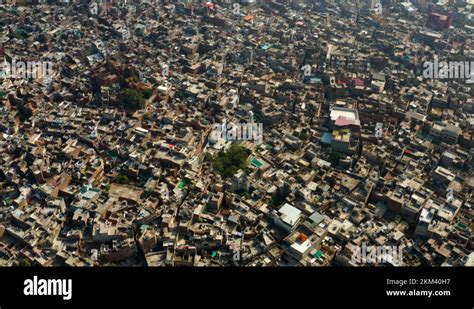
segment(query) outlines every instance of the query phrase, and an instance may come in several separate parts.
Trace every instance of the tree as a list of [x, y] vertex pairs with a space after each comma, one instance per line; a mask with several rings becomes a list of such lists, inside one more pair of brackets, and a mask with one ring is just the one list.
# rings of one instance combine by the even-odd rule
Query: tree
[[212, 161], [213, 158], [211, 154], [207, 152], [206, 152], [204, 156], [204, 161]]
[[26, 258], [23, 258], [19, 260], [18, 263], [20, 267], [31, 267], [32, 265], [30, 260]]
[[246, 172], [250, 171], [247, 165], [247, 159], [250, 153], [247, 149], [241, 146], [235, 144], [231, 146], [227, 152], [219, 152], [214, 161], [214, 168], [221, 174], [225, 177], [230, 177], [236, 173], [240, 168]]
[[149, 99], [153, 94], [153, 90], [151, 88], [141, 89], [142, 95], [145, 99]]
[[118, 102], [119, 100], [120, 105], [122, 105], [125, 110], [130, 111], [134, 111], [145, 108], [146, 100], [144, 97], [142, 92], [138, 91], [135, 89], [126, 89], [120, 92]]
[[127, 176], [125, 175], [120, 175], [116, 177], [116, 182], [120, 184], [128, 184], [129, 182], [129, 180]]

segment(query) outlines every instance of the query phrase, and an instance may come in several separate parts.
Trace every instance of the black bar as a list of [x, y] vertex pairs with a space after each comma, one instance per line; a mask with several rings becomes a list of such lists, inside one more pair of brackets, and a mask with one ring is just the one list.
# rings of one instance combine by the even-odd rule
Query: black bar
[[[0, 268], [0, 305], [2, 309], [9, 309], [14, 304], [27, 304], [31, 305], [50, 304], [65, 307], [69, 305], [101, 304], [109, 306], [113, 304], [238, 304], [347, 304], [375, 304], [412, 305], [443, 306], [457, 304], [456, 308], [472, 308], [472, 288], [473, 268], [343, 268], [233, 268], [126, 268], [114, 267], [92, 268], [28, 268]], [[43, 279], [72, 279], [72, 299], [67, 301], [60, 296], [25, 296], [23, 292], [25, 279], [33, 279], [33, 275]], [[451, 296], [386, 296], [386, 290], [407, 290], [450, 290]], [[398, 280], [419, 279], [450, 279], [449, 284], [412, 285], [408, 286], [387, 285], [387, 279]]]

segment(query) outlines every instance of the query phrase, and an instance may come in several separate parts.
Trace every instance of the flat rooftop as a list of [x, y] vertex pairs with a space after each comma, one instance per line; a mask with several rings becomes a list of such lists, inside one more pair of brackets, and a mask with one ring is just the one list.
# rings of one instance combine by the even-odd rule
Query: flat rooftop
[[300, 216], [301, 212], [300, 210], [291, 205], [287, 203], [285, 203], [279, 210], [281, 220], [282, 220], [286, 223], [292, 226], [296, 223]]
[[334, 107], [331, 111], [330, 115], [332, 121], [336, 121], [339, 117], [343, 117], [347, 119], [354, 120], [359, 120], [359, 116], [357, 111], [356, 109], [342, 108], [338, 107]]

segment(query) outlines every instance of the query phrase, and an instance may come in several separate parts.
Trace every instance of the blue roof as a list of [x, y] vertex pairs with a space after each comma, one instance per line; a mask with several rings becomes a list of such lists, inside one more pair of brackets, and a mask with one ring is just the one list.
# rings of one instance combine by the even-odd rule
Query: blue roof
[[322, 142], [326, 144], [331, 144], [332, 140], [332, 134], [328, 132], [325, 132], [322, 137]]

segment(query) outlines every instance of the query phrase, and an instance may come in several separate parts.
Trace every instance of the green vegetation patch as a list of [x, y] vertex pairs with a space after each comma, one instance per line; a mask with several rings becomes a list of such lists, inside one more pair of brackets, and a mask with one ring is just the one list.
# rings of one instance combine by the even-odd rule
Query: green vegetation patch
[[219, 152], [217, 156], [213, 159], [214, 167], [219, 173], [225, 177], [230, 177], [236, 173], [240, 169], [244, 170], [245, 172], [249, 172], [249, 169], [247, 165], [247, 159], [250, 154], [250, 151], [240, 145], [234, 144], [229, 148], [227, 152]]
[[145, 108], [146, 104], [146, 100], [149, 93], [142, 91], [144, 90], [129, 89], [125, 89], [120, 92], [118, 97], [118, 101], [119, 103], [125, 110], [130, 111], [134, 111], [139, 110]]
[[125, 175], [118, 175], [115, 180], [117, 183], [122, 184], [128, 184], [129, 182], [129, 178]]

